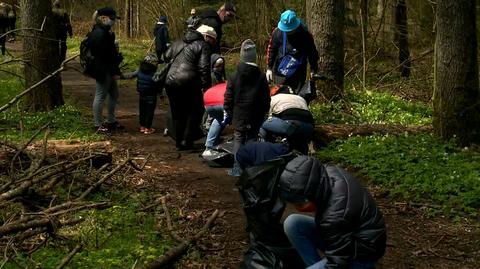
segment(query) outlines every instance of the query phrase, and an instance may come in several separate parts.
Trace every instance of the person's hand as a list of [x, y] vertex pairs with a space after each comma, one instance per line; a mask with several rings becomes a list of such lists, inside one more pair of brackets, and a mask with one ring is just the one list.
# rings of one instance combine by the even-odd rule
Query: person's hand
[[272, 70], [268, 69], [267, 68], [266, 74], [266, 78], [268, 83], [274, 82], [273, 81], [273, 74]]
[[224, 118], [222, 122], [222, 125], [226, 126], [231, 124], [232, 122], [232, 117], [225, 112], [224, 113]]

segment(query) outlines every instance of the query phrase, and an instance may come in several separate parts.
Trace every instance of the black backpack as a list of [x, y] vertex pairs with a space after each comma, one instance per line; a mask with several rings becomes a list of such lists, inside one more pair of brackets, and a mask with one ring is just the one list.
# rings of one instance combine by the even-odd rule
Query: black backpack
[[90, 35], [91, 33], [90, 31], [82, 41], [81, 40], [80, 47], [80, 63], [82, 70], [83, 74], [84, 74], [93, 78], [97, 77], [96, 76], [95, 65], [95, 58], [92, 53], [91, 50], [91, 39]]

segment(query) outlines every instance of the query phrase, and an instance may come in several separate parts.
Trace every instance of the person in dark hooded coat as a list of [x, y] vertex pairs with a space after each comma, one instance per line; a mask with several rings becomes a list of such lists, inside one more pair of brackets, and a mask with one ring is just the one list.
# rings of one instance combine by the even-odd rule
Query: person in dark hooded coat
[[167, 51], [168, 47], [170, 44], [167, 17], [165, 16], [160, 16], [159, 20], [156, 24], [154, 28], [155, 45], [155, 49], [157, 57], [159, 63], [163, 63], [163, 56], [166, 51]]
[[203, 97], [203, 91], [206, 91], [211, 85], [210, 63], [211, 51], [209, 42], [214, 43], [216, 35], [212, 27], [206, 26], [202, 26], [196, 30], [192, 29], [188, 29], [182, 40], [175, 41], [166, 53], [166, 58], [173, 61], [170, 69], [167, 75], [165, 88], [169, 99], [171, 113], [176, 136], [176, 146], [178, 150], [183, 150], [192, 149], [196, 134], [199, 129], [204, 110]]
[[228, 2], [223, 5], [216, 11], [214, 9], [210, 9], [206, 10], [199, 15], [196, 23], [199, 25], [207, 25], [213, 28], [217, 35], [217, 43], [213, 46], [212, 51], [214, 53], [219, 53], [220, 55], [220, 50], [223, 33], [222, 26], [236, 16], [236, 7], [231, 3]]
[[[387, 236], [385, 222], [381, 212], [368, 190], [352, 175], [346, 171], [336, 166], [325, 166], [316, 158], [302, 155], [297, 157], [288, 163], [281, 175], [279, 183], [281, 196], [283, 200], [294, 205], [301, 212], [315, 212], [315, 217], [301, 214], [290, 214], [284, 222], [285, 233], [304, 261], [308, 268], [337, 268], [360, 269], [375, 268], [375, 264], [385, 253]], [[318, 250], [323, 252], [325, 257], [320, 256]]]

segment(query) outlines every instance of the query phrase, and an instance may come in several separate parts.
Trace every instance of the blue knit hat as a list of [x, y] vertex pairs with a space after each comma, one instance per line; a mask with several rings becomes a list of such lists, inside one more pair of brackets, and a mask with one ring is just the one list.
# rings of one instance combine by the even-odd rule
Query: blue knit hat
[[286, 32], [290, 32], [296, 29], [300, 26], [301, 22], [296, 16], [295, 12], [291, 10], [286, 10], [288, 11], [283, 12], [280, 17], [280, 21], [278, 23], [278, 28], [282, 31]]

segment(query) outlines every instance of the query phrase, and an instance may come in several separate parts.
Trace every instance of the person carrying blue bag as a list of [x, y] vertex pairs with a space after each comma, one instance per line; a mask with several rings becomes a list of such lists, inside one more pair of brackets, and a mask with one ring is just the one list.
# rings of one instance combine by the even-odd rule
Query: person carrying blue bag
[[278, 85], [288, 85], [297, 93], [305, 83], [307, 75], [307, 62], [310, 66], [311, 75], [318, 72], [318, 62], [319, 56], [312, 36], [303, 22], [296, 16], [295, 12], [290, 9], [282, 13], [277, 26], [273, 31], [271, 35], [267, 51], [267, 68], [266, 75], [268, 82], [273, 82]]

